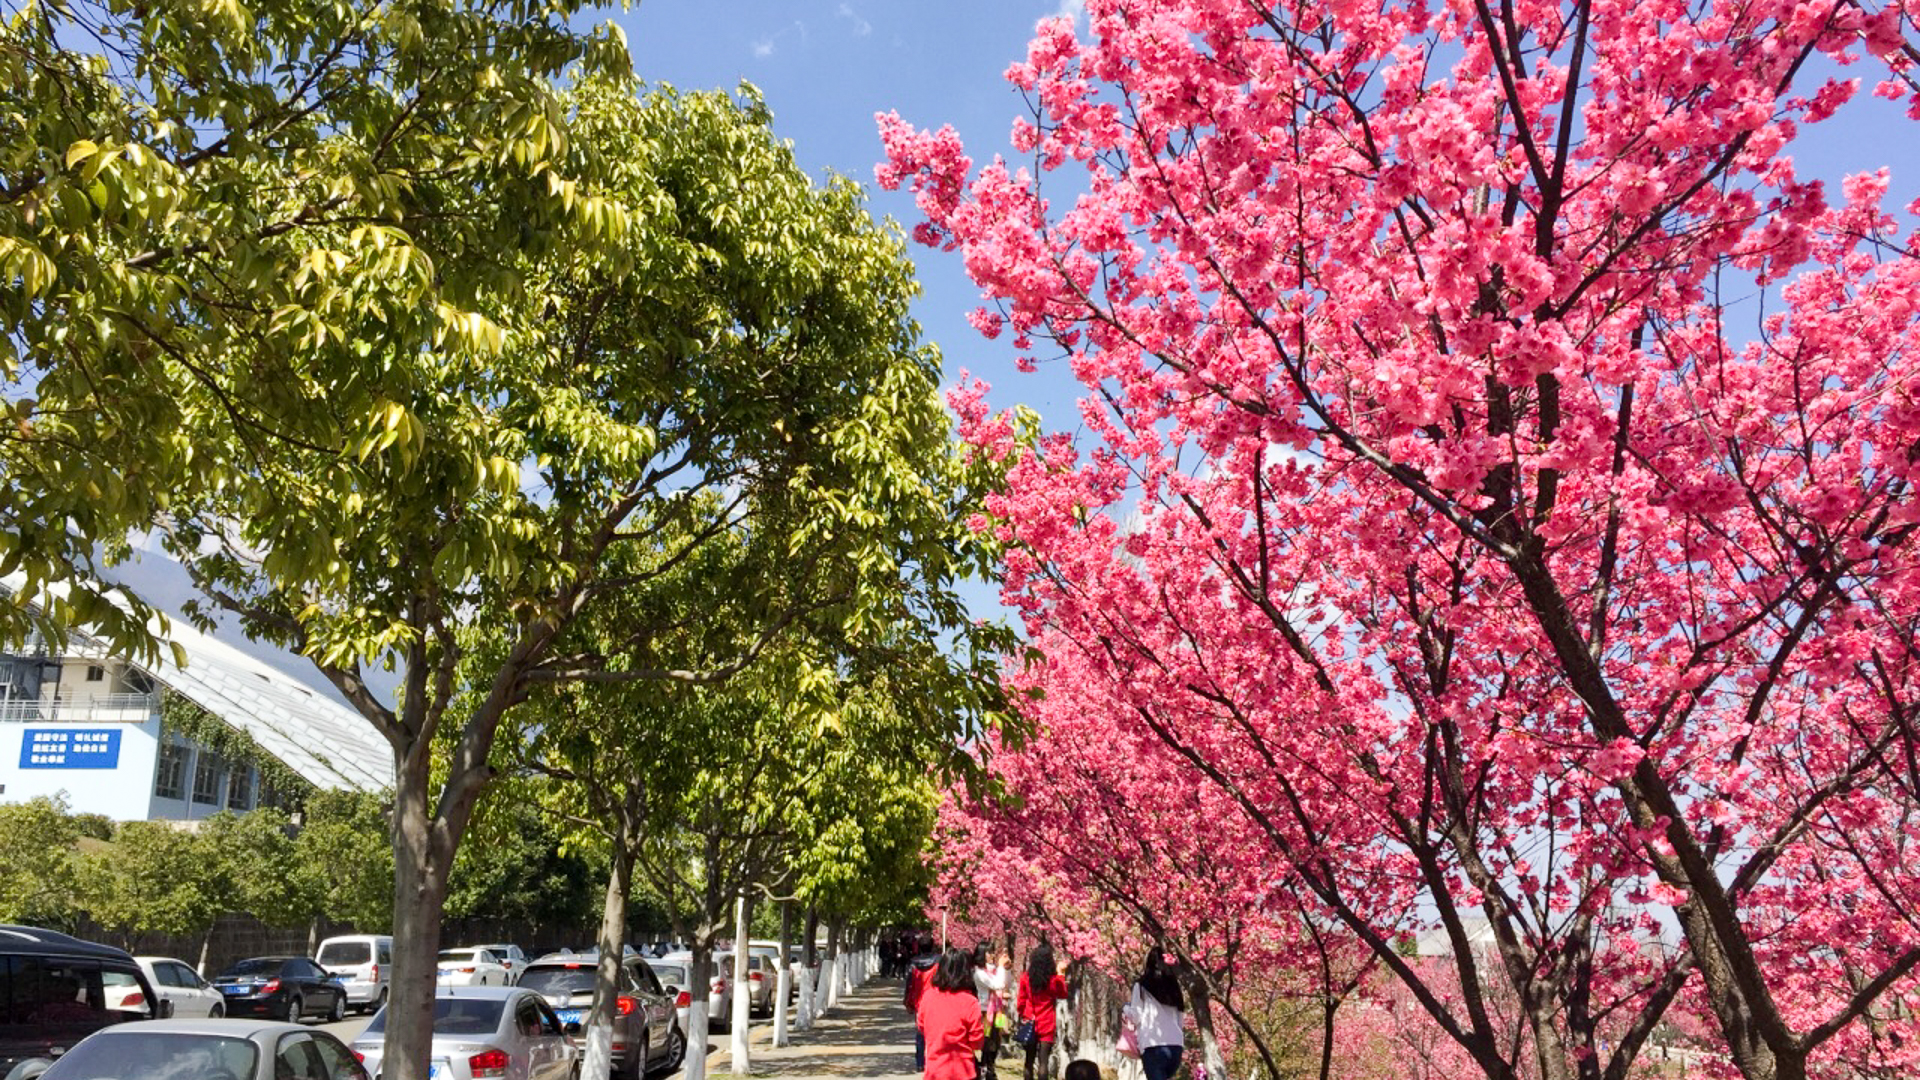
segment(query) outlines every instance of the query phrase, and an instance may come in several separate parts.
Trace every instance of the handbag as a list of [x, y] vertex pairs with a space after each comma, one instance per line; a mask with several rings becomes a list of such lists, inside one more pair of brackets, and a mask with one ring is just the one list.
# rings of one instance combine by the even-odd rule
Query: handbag
[[1121, 1055], [1131, 1058], [1137, 1058], [1141, 1055], [1135, 1031], [1131, 1026], [1123, 1026], [1120, 1031], [1117, 1043], [1117, 1049]]
[[1014, 1041], [1022, 1046], [1033, 1046], [1036, 1040], [1036, 1031], [1034, 1021], [1026, 1020], [1021, 1022], [1014, 1032], [1013, 1037]]

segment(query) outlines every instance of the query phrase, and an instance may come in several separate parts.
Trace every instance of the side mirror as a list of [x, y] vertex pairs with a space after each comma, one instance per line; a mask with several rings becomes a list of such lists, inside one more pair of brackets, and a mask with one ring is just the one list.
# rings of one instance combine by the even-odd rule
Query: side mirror
[[168, 999], [162, 998], [158, 1003], [157, 1017], [161, 1019], [165, 1019], [173, 1017], [175, 1010], [175, 1006], [174, 1002]]
[[564, 1029], [565, 1034], [572, 1036], [581, 1034], [583, 1030], [582, 1024], [576, 1020], [565, 1024]]

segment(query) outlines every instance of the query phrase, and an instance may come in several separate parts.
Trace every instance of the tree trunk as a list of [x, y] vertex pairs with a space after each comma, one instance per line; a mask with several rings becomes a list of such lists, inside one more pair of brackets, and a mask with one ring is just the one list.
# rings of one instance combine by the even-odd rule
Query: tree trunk
[[[611, 845], [610, 868], [599, 935], [594, 993], [587, 1026], [586, 1050], [580, 1080], [604, 1080], [612, 1073], [612, 1040], [625, 933], [626, 910], [631, 880], [632, 859], [628, 831], [623, 826]], [[636, 1055], [642, 1051], [639, 1046], [626, 1046], [625, 1052]]]
[[803, 958], [804, 965], [809, 968], [816, 968], [819, 962], [816, 945], [819, 922], [817, 910], [810, 904], [807, 909], [805, 920]]
[[744, 893], [735, 898], [733, 969], [731, 975], [735, 991], [731, 1006], [730, 1033], [731, 1071], [738, 1076], [751, 1072], [749, 1039], [751, 1020], [751, 1002], [749, 970], [749, 903]]
[[793, 930], [792, 902], [783, 900], [780, 909], [778, 976], [775, 988], [774, 1014], [772, 1044], [774, 1048], [785, 1047], [788, 1043], [788, 1027], [789, 1019], [788, 998], [790, 993], [792, 976], [790, 958]]
[[428, 812], [430, 796], [426, 746], [416, 754], [397, 760], [395, 798], [392, 827], [395, 861], [392, 966], [382, 1066], [383, 1080], [428, 1080], [441, 916], [445, 903], [452, 852], [459, 830], [446, 821], [433, 821]]
[[1210, 992], [1205, 980], [1192, 970], [1190, 965], [1181, 965], [1181, 978], [1200, 1039], [1206, 1080], [1225, 1080], [1227, 1075], [1224, 1058], [1213, 1023]]
[[837, 973], [840, 924], [838, 920], [830, 920], [828, 926], [828, 937], [826, 950], [821, 962], [819, 981], [816, 992], [816, 1016], [826, 1014], [838, 1001], [838, 982]]
[[687, 1049], [682, 1080], [705, 1080], [710, 1030], [709, 1017], [713, 949], [710, 936], [701, 931], [691, 943], [690, 1000], [687, 1039]]
[[309, 932], [307, 950], [307, 956], [316, 956], [318, 950], [321, 918], [316, 915], [309, 923]]

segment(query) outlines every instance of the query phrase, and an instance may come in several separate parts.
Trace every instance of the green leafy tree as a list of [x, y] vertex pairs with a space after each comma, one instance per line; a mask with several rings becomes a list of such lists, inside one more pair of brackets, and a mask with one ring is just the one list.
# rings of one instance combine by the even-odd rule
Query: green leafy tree
[[198, 833], [161, 821], [132, 821], [121, 824], [110, 842], [93, 844], [78, 858], [79, 895], [91, 919], [119, 936], [125, 948], [136, 950], [143, 939], [157, 935], [205, 935], [220, 911], [218, 855]]
[[[536, 684], [597, 677], [610, 657], [554, 647], [581, 612], [634, 583], [600, 571], [608, 552], [687, 522], [688, 551], [728, 529], [781, 538], [783, 571], [811, 587], [724, 596], [758, 632], [715, 668], [624, 674], [696, 681], [740, 667], [799, 616], [835, 609], [850, 626], [879, 615], [904, 567], [936, 565], [947, 535], [900, 519], [903, 508], [934, 507], [921, 467], [944, 449], [948, 423], [933, 393], [938, 365], [905, 314], [913, 285], [896, 236], [873, 225], [852, 183], [813, 184], [797, 167], [754, 96], [634, 94], [619, 41], [573, 31], [574, 5], [503, 0], [413, 0], [401, 6], [125, 6], [27, 4], [8, 18], [0, 76], [13, 92], [0, 183], [0, 328], [11, 422], [0, 445], [0, 569], [25, 571], [31, 607], [7, 610], [14, 631], [36, 610], [51, 635], [78, 624], [129, 649], [144, 644], [144, 610], [105, 603], [90, 584], [93, 552], [124, 556], [130, 528], [156, 528], [213, 605], [238, 613], [249, 631], [302, 653], [391, 744], [395, 972], [385, 1062], [392, 1080], [426, 1075], [434, 957], [449, 879], [504, 714]], [[463, 669], [462, 619], [483, 611], [503, 648], [491, 670]], [[365, 664], [399, 668], [397, 701], [370, 690]], [[437, 777], [432, 764], [443, 730], [452, 746]], [[723, 514], [694, 516], [717, 493]]]
[[63, 799], [42, 796], [19, 802], [0, 804], [0, 864], [7, 868], [0, 876], [0, 922], [64, 929], [72, 927], [78, 909], [76, 889], [76, 843], [81, 835], [79, 824]]
[[394, 893], [393, 849], [389, 825], [379, 797], [365, 792], [319, 791], [309, 797], [294, 842], [294, 872], [289, 882], [289, 894], [303, 901], [302, 917], [310, 920], [324, 917], [353, 925], [363, 932], [385, 932], [391, 928]]

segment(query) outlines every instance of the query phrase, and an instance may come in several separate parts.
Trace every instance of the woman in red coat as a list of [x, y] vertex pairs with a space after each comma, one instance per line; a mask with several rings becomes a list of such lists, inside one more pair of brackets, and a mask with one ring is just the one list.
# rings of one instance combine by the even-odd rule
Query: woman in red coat
[[925, 1042], [924, 1080], [974, 1080], [976, 1073], [976, 1057], [984, 1038], [982, 1015], [974, 984], [970, 954], [950, 949], [940, 959], [929, 984], [919, 998], [916, 1011], [918, 1028]]
[[1033, 1039], [1027, 1044], [1023, 1080], [1047, 1080], [1051, 1056], [1057, 1033], [1055, 1004], [1067, 996], [1067, 987], [1063, 978], [1058, 974], [1051, 948], [1043, 941], [1030, 954], [1026, 971], [1021, 974], [1018, 991], [1019, 1019], [1033, 1024]]

